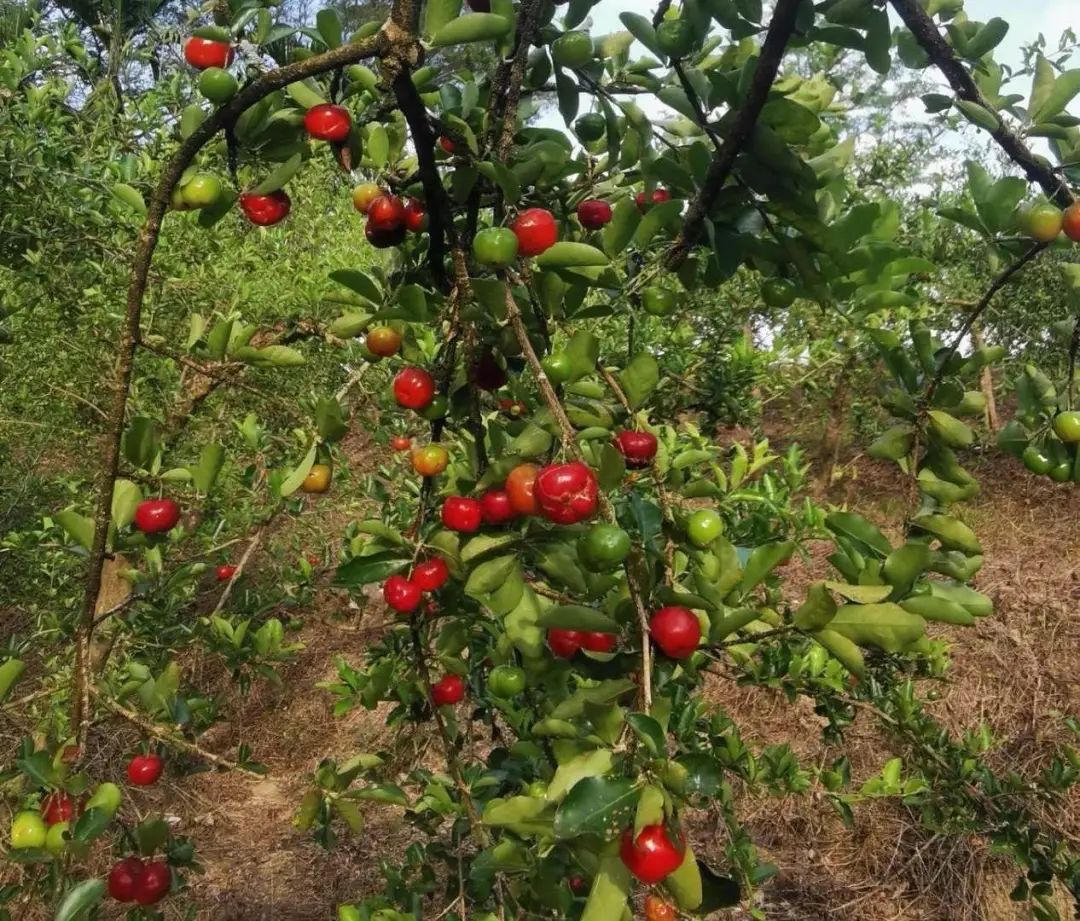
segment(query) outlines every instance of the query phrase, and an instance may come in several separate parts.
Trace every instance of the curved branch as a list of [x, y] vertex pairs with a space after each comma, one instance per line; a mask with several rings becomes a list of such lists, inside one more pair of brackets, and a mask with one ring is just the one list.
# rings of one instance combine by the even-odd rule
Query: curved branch
[[968, 71], [942, 36], [932, 19], [916, 0], [890, 0], [891, 4], [922, 48], [947, 80], [959, 98], [980, 105], [997, 120], [998, 127], [990, 134], [1012, 160], [1023, 169], [1029, 180], [1040, 185], [1048, 197], [1067, 208], [1075, 199], [1065, 183], [1052, 172], [1001, 119], [996, 110], [986, 99]]
[[731, 172], [738, 156], [751, 137], [755, 126], [767, 99], [789, 41], [794, 31], [800, 0], [778, 0], [756, 67], [747, 96], [735, 116], [722, 146], [714, 156], [698, 194], [687, 211], [683, 230], [669, 251], [665, 260], [669, 268], [677, 268], [685, 259], [689, 249], [698, 239], [707, 216]]

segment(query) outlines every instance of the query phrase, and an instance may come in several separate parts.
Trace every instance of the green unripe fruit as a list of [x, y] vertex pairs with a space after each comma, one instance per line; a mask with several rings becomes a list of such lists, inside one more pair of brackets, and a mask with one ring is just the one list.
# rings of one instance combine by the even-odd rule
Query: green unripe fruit
[[669, 57], [675, 59], [684, 57], [690, 53], [693, 47], [694, 33], [690, 23], [685, 20], [677, 19], [663, 21], [656, 30], [657, 44]]
[[585, 114], [577, 119], [574, 124], [574, 130], [580, 140], [585, 143], [590, 143], [605, 137], [607, 128], [606, 121], [601, 114], [593, 112]]
[[223, 190], [220, 180], [212, 174], [196, 174], [189, 182], [182, 187], [182, 197], [185, 204], [190, 208], [199, 209], [214, 204], [220, 197]]
[[1031, 206], [1021, 214], [1021, 227], [1031, 238], [1039, 242], [1049, 243], [1057, 239], [1062, 229], [1064, 221], [1063, 211], [1047, 202]]
[[1073, 410], [1059, 413], [1054, 417], [1053, 424], [1054, 432], [1062, 442], [1071, 444], [1080, 443], [1080, 411]]
[[47, 828], [43, 819], [38, 813], [30, 811], [23, 811], [16, 814], [12, 822], [10, 838], [11, 848], [16, 850], [38, 848], [44, 847], [47, 839]]
[[49, 827], [46, 834], [45, 847], [48, 852], [54, 855], [58, 855], [65, 851], [67, 847], [69, 839], [64, 836], [70, 829], [70, 822], [59, 822]]
[[487, 685], [489, 692], [496, 697], [507, 699], [519, 695], [526, 687], [526, 676], [524, 671], [519, 667], [508, 665], [501, 665], [492, 670], [488, 678]]
[[1060, 483], [1068, 482], [1071, 478], [1072, 472], [1072, 463], [1061, 463], [1053, 466], [1049, 473], [1050, 478], [1054, 481]]
[[438, 394], [433, 399], [431, 403], [423, 409], [418, 412], [425, 420], [434, 421], [445, 417], [448, 410], [448, 402], [446, 396], [442, 394]]
[[508, 228], [495, 227], [483, 229], [475, 235], [473, 243], [473, 254], [477, 261], [483, 265], [498, 268], [509, 266], [517, 256], [519, 244], [517, 236]]
[[671, 314], [677, 306], [677, 299], [674, 293], [667, 289], [653, 286], [645, 288], [642, 292], [642, 304], [645, 312], [653, 316], [662, 317]]
[[594, 55], [592, 39], [587, 33], [579, 31], [570, 31], [557, 38], [551, 45], [552, 58], [557, 65], [568, 68], [579, 68], [591, 61]]
[[96, 808], [112, 818], [118, 810], [122, 800], [122, 794], [120, 789], [116, 784], [109, 782], [102, 782], [97, 788], [86, 804], [86, 809]]
[[761, 288], [761, 295], [764, 302], [769, 306], [777, 308], [786, 308], [794, 302], [796, 295], [794, 286], [789, 282], [783, 279], [772, 278], [766, 281]]
[[687, 534], [692, 544], [697, 547], [703, 549], [707, 547], [722, 535], [724, 529], [722, 517], [715, 511], [711, 509], [702, 509], [692, 513], [687, 522]]
[[538, 780], [531, 783], [528, 788], [528, 795], [534, 798], [546, 798], [548, 789], [548, 785], [546, 782]]
[[209, 101], [218, 105], [224, 104], [233, 98], [239, 87], [237, 79], [227, 70], [217, 67], [211, 67], [201, 72], [198, 81], [198, 88], [201, 94]]
[[627, 557], [631, 548], [631, 540], [626, 531], [616, 525], [604, 523], [592, 526], [583, 536], [579, 544], [579, 556], [583, 564], [589, 569], [596, 572], [609, 571], [620, 565]]
[[1021, 460], [1027, 468], [1034, 473], [1041, 475], [1045, 475], [1049, 474], [1054, 465], [1048, 454], [1037, 445], [1031, 444], [1023, 452], [1021, 456]]
[[541, 362], [543, 370], [553, 385], [561, 385], [570, 379], [572, 372], [570, 358], [561, 352], [546, 356]]

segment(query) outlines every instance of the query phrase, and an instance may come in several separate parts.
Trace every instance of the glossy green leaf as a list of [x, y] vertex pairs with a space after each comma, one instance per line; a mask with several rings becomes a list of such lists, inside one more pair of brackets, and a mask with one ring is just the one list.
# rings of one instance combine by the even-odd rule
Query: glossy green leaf
[[89, 913], [99, 905], [106, 891], [105, 881], [100, 879], [89, 879], [78, 883], [64, 896], [57, 909], [54, 921], [79, 921], [88, 917]]
[[640, 793], [633, 781], [627, 778], [611, 778], [591, 777], [582, 780], [574, 786], [560, 806], [555, 816], [554, 831], [556, 837], [564, 840], [588, 834], [600, 836], [606, 840], [616, 838], [632, 819]]

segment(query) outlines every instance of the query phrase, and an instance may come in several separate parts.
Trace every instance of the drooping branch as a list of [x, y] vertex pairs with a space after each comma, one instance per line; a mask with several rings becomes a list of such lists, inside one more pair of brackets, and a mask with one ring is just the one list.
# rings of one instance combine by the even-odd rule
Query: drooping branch
[[290, 84], [388, 51], [392, 42], [384, 29], [365, 41], [347, 44], [327, 52], [264, 74], [243, 88], [225, 105], [203, 122], [184, 142], [165, 167], [148, 205], [146, 218], [139, 235], [128, 292], [125, 313], [118, 340], [112, 400], [102, 448], [102, 460], [95, 484], [97, 495], [94, 538], [90, 552], [82, 610], [75, 640], [74, 682], [72, 728], [79, 748], [83, 751], [89, 708], [89, 650], [97, 600], [101, 586], [114, 485], [118, 474], [120, 450], [133, 371], [135, 351], [139, 343], [142, 308], [146, 293], [150, 267], [172, 191], [186, 168], [192, 163], [200, 150], [220, 131], [233, 125], [242, 113], [269, 94]]
[[918, 43], [941, 72], [960, 99], [979, 105], [996, 120], [998, 127], [990, 134], [1012, 160], [1023, 169], [1029, 180], [1040, 185], [1048, 197], [1063, 207], [1070, 205], [1075, 199], [1066, 184], [1054, 174], [1044, 161], [1034, 155], [1021, 138], [1007, 126], [981, 92], [971, 75], [943, 37], [931, 18], [917, 0], [889, 0]]
[[740, 153], [749, 141], [776, 77], [784, 54], [795, 27], [800, 0], [778, 0], [758, 60], [746, 98], [736, 114], [727, 133], [722, 147], [714, 156], [698, 193], [688, 209], [682, 232], [666, 255], [666, 263], [671, 268], [677, 268], [685, 259], [690, 247], [697, 241], [706, 218], [729, 176]]

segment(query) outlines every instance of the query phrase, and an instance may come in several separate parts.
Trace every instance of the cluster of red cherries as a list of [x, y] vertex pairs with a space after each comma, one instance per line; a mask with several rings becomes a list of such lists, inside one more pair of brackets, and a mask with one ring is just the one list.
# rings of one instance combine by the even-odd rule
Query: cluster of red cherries
[[[166, 533], [174, 528], [179, 522], [181, 515], [181, 509], [178, 503], [170, 498], [145, 499], [137, 505], [133, 522], [136, 529], [145, 534], [151, 535]], [[220, 583], [227, 582], [233, 579], [238, 569], [236, 565], [225, 563], [215, 567], [215, 580]]]

